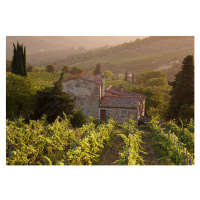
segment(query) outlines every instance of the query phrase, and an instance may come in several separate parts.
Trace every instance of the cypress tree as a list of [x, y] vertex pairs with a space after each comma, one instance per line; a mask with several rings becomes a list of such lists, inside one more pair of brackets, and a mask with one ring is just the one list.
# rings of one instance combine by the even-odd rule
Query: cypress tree
[[[180, 71], [176, 75], [175, 81], [168, 83], [172, 86], [172, 90], [170, 91], [171, 99], [169, 103], [169, 107], [167, 117], [169, 119], [177, 119], [182, 118], [183, 109], [184, 107], [193, 108], [194, 104], [194, 62], [193, 57], [194, 56], [190, 55], [185, 58], [184, 59], [182, 65], [182, 70]], [[189, 114], [188, 116], [188, 121], [189, 119]], [[191, 113], [191, 108], [190, 111]]]
[[100, 63], [98, 63], [94, 71], [93, 70], [93, 75], [96, 75], [101, 74], [101, 67]]
[[23, 43], [21, 46], [17, 41], [17, 48], [13, 42], [13, 46], [14, 48], [13, 53], [13, 57], [11, 65], [12, 73], [23, 76], [26, 76], [27, 77], [26, 60], [26, 47], [23, 48]]

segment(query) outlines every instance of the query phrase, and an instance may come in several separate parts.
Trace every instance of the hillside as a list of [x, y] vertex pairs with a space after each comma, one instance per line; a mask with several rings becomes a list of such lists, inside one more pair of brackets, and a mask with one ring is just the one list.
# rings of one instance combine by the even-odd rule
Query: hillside
[[[116, 36], [112, 37], [106, 36], [79, 36], [77, 37], [73, 36], [63, 37], [27, 36], [20, 37], [10, 36], [7, 39], [7, 59], [12, 59], [12, 42], [18, 41], [26, 45], [27, 51], [27, 63], [38, 67], [47, 65], [48, 64], [53, 64], [59, 69], [61, 69], [63, 65], [69, 65], [70, 67], [77, 66], [84, 69], [87, 73], [93, 71], [97, 64], [100, 63], [102, 70], [111, 70], [118, 78], [118, 75], [126, 72], [130, 73], [134, 72], [136, 76], [140, 73], [149, 70], [163, 70], [168, 76], [168, 80], [172, 81], [174, 79], [174, 75], [181, 69], [181, 65], [183, 58], [190, 54], [194, 55], [194, 37], [184, 36], [153, 36], [149, 37], [121, 36]], [[120, 45], [115, 45], [120, 43]]]
[[33, 64], [40, 65], [55, 62], [60, 59], [64, 59], [70, 55], [85, 52], [89, 49], [93, 49], [100, 48], [106, 46], [110, 46], [117, 45], [122, 43], [136, 40], [138, 38], [143, 38], [145, 37], [127, 36], [6, 36], [6, 53], [7, 59], [11, 59], [13, 54], [13, 43], [17, 42], [22, 43], [26, 46], [27, 54], [27, 62]]
[[93, 71], [93, 70], [97, 63], [100, 63], [103, 69], [111, 70], [117, 75], [121, 73], [125, 73], [126, 70], [131, 73], [133, 70], [136, 75], [144, 71], [151, 70], [165, 70], [165, 74], [169, 72], [167, 70], [168, 68], [171, 74], [171, 70], [172, 66], [177, 65], [180, 69], [182, 61], [184, 57], [190, 54], [194, 54], [194, 37], [169, 37], [171, 36], [161, 37], [154, 36], [146, 38], [142, 39], [143, 40], [138, 39], [134, 42], [125, 43], [117, 46], [108, 48], [70, 56], [64, 61], [57, 63], [57, 66], [62, 66], [63, 64], [67, 64], [70, 66], [76, 66], [84, 68], [87, 71]]

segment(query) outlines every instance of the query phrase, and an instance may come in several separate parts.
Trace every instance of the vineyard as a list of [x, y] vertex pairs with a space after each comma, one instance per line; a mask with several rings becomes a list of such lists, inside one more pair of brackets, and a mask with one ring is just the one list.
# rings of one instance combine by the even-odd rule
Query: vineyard
[[152, 119], [148, 124], [148, 129], [151, 133], [151, 136], [154, 142], [154, 147], [159, 151], [160, 155], [160, 159], [164, 159], [167, 164], [178, 165], [193, 165], [194, 163], [194, 132], [191, 131], [194, 130], [194, 124], [190, 123], [187, 128], [179, 127], [173, 122], [175, 121], [169, 121], [166, 126], [166, 128], [162, 128], [160, 124], [154, 119]]
[[[52, 124], [47, 124], [45, 116], [40, 120], [36, 121], [30, 120], [29, 124], [25, 124], [22, 118], [20, 118], [14, 122], [7, 120], [7, 140], [6, 138], [7, 146], [7, 164], [12, 165], [41, 165], [45, 164], [50, 165], [54, 164], [61, 165], [67, 164], [72, 165], [89, 165], [98, 158], [100, 150], [109, 139], [111, 133], [114, 127], [114, 123], [111, 119], [106, 125], [100, 125], [96, 129], [92, 119], [85, 125], [80, 128], [76, 129], [72, 129], [70, 125], [69, 121], [65, 115], [64, 119], [59, 118]], [[58, 161], [57, 158], [61, 158]]]
[[53, 87], [53, 83], [55, 82], [59, 79], [60, 75], [61, 74], [56, 73], [40, 72], [28, 72], [28, 78], [29, 78], [33, 81], [35, 89], [37, 90], [44, 89], [46, 87]]
[[[47, 124], [45, 115], [41, 120], [35, 121], [30, 119], [29, 124], [25, 124], [22, 117], [13, 122], [8, 120], [6, 128], [7, 133], [6, 144], [7, 149], [6, 153], [7, 159], [6, 163], [9, 165], [71, 165], [92, 165], [93, 163], [97, 163], [101, 152], [105, 145], [109, 145], [110, 139], [115, 128], [115, 123], [111, 118], [107, 124], [95, 125], [92, 118], [89, 119], [88, 123], [77, 129], [72, 129], [66, 114], [64, 119], [59, 118], [52, 124]], [[141, 139], [140, 132], [134, 129], [134, 122], [130, 118], [129, 123], [124, 123], [122, 127], [123, 133], [119, 135], [124, 139], [124, 147], [123, 152], [120, 153], [120, 160], [116, 161], [120, 164], [126, 164], [133, 165], [142, 163], [142, 157], [138, 154], [141, 151], [140, 146]]]
[[[63, 119], [58, 117], [54, 123], [48, 125], [45, 115], [38, 121], [30, 120], [28, 125], [24, 123], [23, 118], [13, 121], [7, 120], [6, 125], [7, 136], [6, 137], [6, 164], [9, 165], [96, 165], [100, 164], [102, 155], [105, 154], [104, 150], [108, 147], [110, 147], [106, 154], [112, 154], [112, 149], [116, 144], [113, 143], [113, 137], [117, 138], [121, 138], [121, 150], [117, 150], [117, 158], [110, 164], [127, 165], [145, 165], [143, 156], [145, 156], [147, 150], [142, 147], [144, 143], [142, 134], [144, 134], [143, 130], [136, 129], [135, 122], [130, 118], [128, 122], [124, 122], [123, 125], [116, 125], [114, 121], [111, 118], [108, 123], [97, 125], [93, 122], [93, 118], [90, 118], [87, 123], [80, 128], [72, 128], [69, 120], [65, 114]], [[195, 129], [191, 123], [187, 128], [179, 127], [172, 121], [168, 122], [165, 129], [161, 127], [154, 118], [152, 121], [148, 123], [147, 128], [154, 142], [154, 148], [160, 151], [159, 159], [163, 159], [165, 162], [161, 164], [180, 165], [194, 165], [194, 133], [191, 131]], [[115, 134], [116, 130], [120, 130], [118, 134]]]

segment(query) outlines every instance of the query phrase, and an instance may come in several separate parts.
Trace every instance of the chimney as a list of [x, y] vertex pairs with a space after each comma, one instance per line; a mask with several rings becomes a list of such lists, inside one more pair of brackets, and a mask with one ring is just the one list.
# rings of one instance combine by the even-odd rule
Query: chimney
[[119, 85], [121, 93], [123, 94], [124, 89], [124, 85], [122, 84]]
[[101, 78], [102, 78], [101, 81], [101, 97], [105, 96], [105, 85], [104, 74], [102, 71]]

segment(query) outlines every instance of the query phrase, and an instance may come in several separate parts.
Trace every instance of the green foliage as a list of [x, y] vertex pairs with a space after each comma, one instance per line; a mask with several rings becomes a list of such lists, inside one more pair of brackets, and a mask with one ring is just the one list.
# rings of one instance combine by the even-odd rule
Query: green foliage
[[149, 79], [148, 79], [144, 85], [144, 87], [149, 87], [147, 86], [154, 87], [152, 86], [160, 87], [164, 87], [168, 85], [168, 82], [166, 78], [151, 78]]
[[77, 140], [76, 146], [74, 149], [70, 149], [67, 154], [68, 160], [68, 164], [71, 165], [90, 165], [94, 162], [99, 158], [100, 150], [104, 148], [104, 146], [109, 140], [113, 129], [115, 125], [115, 122], [111, 119], [109, 119], [108, 124], [101, 125], [97, 127], [96, 131], [95, 128], [95, 124], [91, 121], [86, 125], [82, 125], [84, 126], [80, 129], [84, 132], [84, 137], [78, 141]]
[[55, 67], [54, 66], [49, 64], [49, 65], [46, 66], [46, 71], [50, 73], [53, 73], [55, 71]]
[[[171, 161], [167, 164], [185, 165], [183, 164], [187, 164], [183, 161], [186, 160], [186, 155], [185, 148], [184, 150], [184, 154], [182, 149], [179, 150], [179, 147], [175, 144], [177, 144], [179, 140], [182, 141], [181, 137], [171, 133], [171, 130], [167, 129], [169, 132], [170, 133], [165, 133], [163, 129], [162, 129], [160, 125], [158, 125], [158, 121], [153, 118], [148, 124], [149, 131], [152, 133], [151, 136], [153, 138], [154, 142], [154, 148], [159, 152], [161, 157], [160, 160], [165, 159], [165, 160], [169, 159]], [[193, 152], [189, 153], [187, 153], [188, 156], [191, 157], [192, 164], [194, 163], [193, 156]], [[185, 144], [180, 142], [180, 145], [182, 146]], [[190, 146], [186, 145], [187, 148], [190, 148], [188, 147]]]
[[6, 117], [9, 118], [14, 118], [19, 116], [20, 115], [26, 118], [30, 118], [28, 117], [33, 113], [34, 107], [34, 96], [36, 92], [32, 82], [29, 78], [21, 77], [23, 76], [7, 73], [6, 76]]
[[70, 71], [69, 73], [72, 74], [78, 74], [83, 72], [84, 70], [78, 67], [73, 67]]
[[21, 46], [17, 41], [17, 48], [13, 42], [14, 51], [13, 49], [13, 55], [12, 64], [11, 62], [12, 73], [13, 73], [17, 75], [25, 76], [27, 77], [26, 60], [26, 47], [23, 48], [23, 43]]
[[71, 123], [73, 127], [80, 127], [84, 124], [85, 124], [86, 121], [85, 116], [82, 111], [83, 110], [79, 109], [73, 112], [73, 118], [70, 119]]
[[117, 162], [122, 165], [135, 165], [144, 164], [143, 161], [143, 157], [139, 154], [141, 153], [145, 153], [141, 145], [142, 141], [141, 135], [141, 131], [139, 131], [136, 129], [135, 128], [135, 122], [130, 118], [128, 123], [126, 122], [124, 122], [122, 127], [123, 129], [123, 133], [119, 135], [123, 138], [124, 142], [123, 150], [119, 153], [120, 155], [120, 160], [116, 161]]
[[192, 123], [187, 124], [188, 128], [184, 128], [183, 125], [183, 123], [181, 127], [179, 127], [175, 122], [175, 120], [171, 120], [167, 122], [166, 128], [167, 130], [172, 132], [176, 134], [175, 135], [180, 139], [181, 143], [182, 141], [185, 145], [186, 143], [186, 146], [189, 152], [194, 153], [194, 124]]
[[54, 82], [55, 82], [59, 79], [60, 75], [61, 74], [54, 73], [42, 72], [44, 73], [38, 72], [30, 72], [32, 73], [27, 73], [29, 79], [30, 78], [33, 82], [34, 86], [36, 90], [40, 90], [45, 88], [46, 87], [52, 87], [54, 86]]
[[[153, 70], [155, 71], [146, 71], [142, 73], [137, 76], [137, 83], [142, 85], [151, 86], [159, 86], [159, 82], [163, 83], [161, 82], [165, 80], [166, 80], [167, 76], [166, 74], [161, 71]], [[149, 85], [150, 83], [152, 85]], [[152, 79], [154, 80], [151, 80]], [[159, 80], [160, 79], [162, 80]], [[149, 84], [148, 83], [149, 81]]]
[[27, 68], [27, 72], [33, 72], [34, 71], [34, 67], [31, 65], [30, 64]]
[[160, 116], [158, 108], [150, 107], [149, 108], [147, 112], [147, 114], [151, 119], [153, 117], [158, 120], [160, 119]]
[[63, 88], [62, 81], [64, 77], [64, 72], [62, 72], [59, 79], [55, 84], [53, 89], [53, 93], [56, 95], [61, 95], [63, 92]]
[[62, 69], [62, 71], [66, 73], [67, 74], [68, 74], [70, 70], [69, 66], [65, 65], [64, 65]]
[[104, 77], [108, 79], [109, 76], [111, 80], [114, 78], [114, 74], [109, 70], [103, 70], [104, 76]]
[[93, 72], [93, 75], [96, 75], [101, 74], [101, 66], [99, 62], [96, 66], [96, 67]]
[[183, 104], [180, 108], [179, 112], [178, 113], [179, 118], [185, 122], [189, 121], [190, 119], [194, 119], [194, 105], [190, 105], [189, 107], [189, 105], [185, 103], [186, 104]]
[[45, 89], [37, 91], [37, 97], [36, 95], [37, 104], [36, 102], [35, 116], [33, 116], [37, 119], [42, 118], [40, 117], [44, 114], [47, 114], [47, 119], [49, 122], [53, 122], [57, 117], [57, 116], [61, 116], [62, 117], [64, 113], [68, 115], [72, 114], [72, 112], [74, 108], [74, 99], [71, 99], [71, 98], [68, 93], [62, 92], [62, 84], [63, 72], [58, 82], [56, 83], [54, 87], [45, 88]]
[[146, 96], [145, 105], [145, 113], [147, 114], [152, 111], [149, 111], [150, 107], [151, 109], [153, 108], [157, 110], [158, 112], [159, 110], [159, 114], [162, 115], [163, 108], [164, 104], [164, 98], [161, 92], [160, 91], [150, 87], [144, 88], [145, 87], [141, 87], [137, 89], [136, 88], [135, 92], [140, 93]]
[[[182, 69], [176, 76], [175, 81], [171, 82], [170, 84], [172, 85], [172, 89], [170, 93], [171, 97], [169, 105], [168, 113], [167, 118], [170, 119], [174, 119], [178, 120], [178, 118], [181, 118], [185, 120], [190, 121], [191, 115], [193, 119], [192, 105], [193, 107], [194, 105], [194, 62], [193, 57], [194, 56], [190, 55], [183, 59]], [[186, 111], [183, 110], [186, 109]], [[188, 118], [187, 116], [188, 113]]]
[[[51, 159], [55, 151], [61, 151], [64, 155], [64, 152], [71, 148], [71, 147], [77, 139], [77, 137], [80, 137], [82, 133], [81, 132], [77, 133], [70, 129], [70, 123], [68, 119], [67, 119], [65, 114], [64, 119], [59, 118], [52, 124], [47, 124], [45, 116], [40, 120], [35, 121], [31, 119], [28, 124], [24, 124], [23, 118], [20, 118], [14, 121], [6, 120], [6, 161], [8, 165], [41, 165], [45, 163], [45, 160], [47, 165], [52, 165], [53, 161]], [[56, 164], [62, 164], [61, 161]]]

